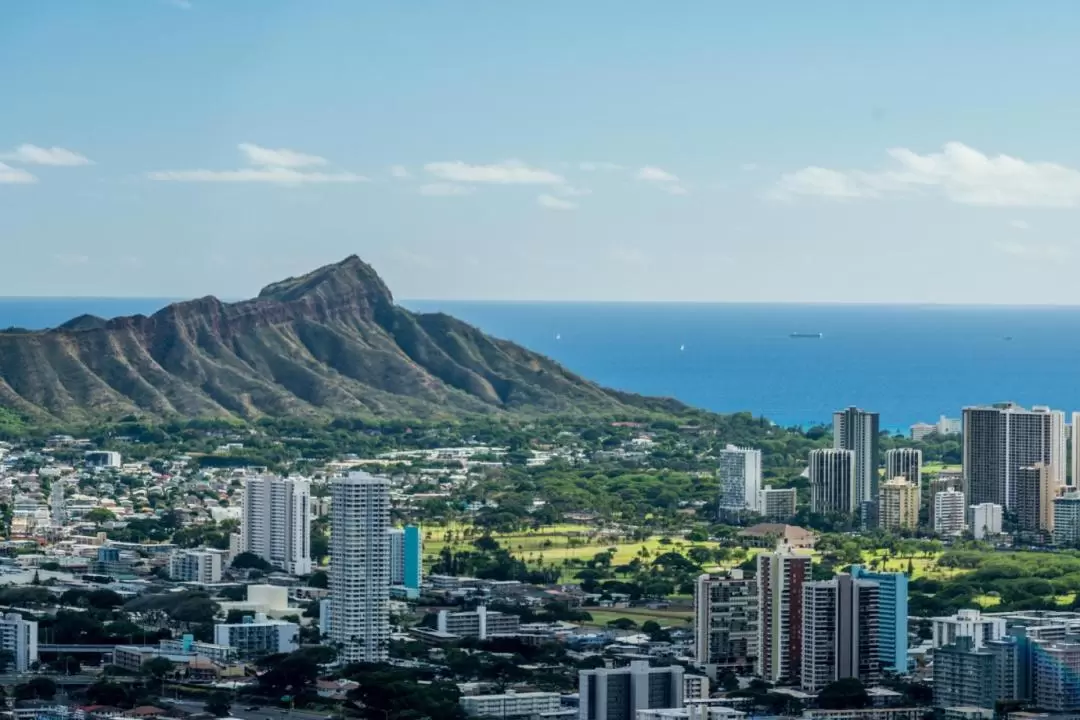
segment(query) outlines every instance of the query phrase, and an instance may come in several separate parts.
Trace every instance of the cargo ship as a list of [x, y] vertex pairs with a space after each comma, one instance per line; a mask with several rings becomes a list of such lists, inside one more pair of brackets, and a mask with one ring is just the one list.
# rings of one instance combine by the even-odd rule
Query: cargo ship
[[788, 337], [795, 339], [819, 339], [823, 338], [823, 333], [818, 332], [816, 333], [792, 332]]

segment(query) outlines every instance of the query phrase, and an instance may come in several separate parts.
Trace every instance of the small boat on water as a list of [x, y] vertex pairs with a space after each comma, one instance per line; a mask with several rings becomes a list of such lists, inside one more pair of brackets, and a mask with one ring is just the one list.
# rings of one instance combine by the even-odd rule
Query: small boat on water
[[792, 332], [788, 337], [795, 339], [819, 339], [823, 338], [823, 333], [818, 332], [814, 333]]

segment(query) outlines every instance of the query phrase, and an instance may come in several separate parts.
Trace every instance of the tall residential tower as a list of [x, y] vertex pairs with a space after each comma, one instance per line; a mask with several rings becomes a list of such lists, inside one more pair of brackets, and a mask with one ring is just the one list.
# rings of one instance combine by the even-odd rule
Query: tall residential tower
[[362, 472], [352, 472], [346, 477], [334, 479], [331, 484], [331, 523], [328, 634], [331, 642], [339, 646], [339, 659], [344, 662], [383, 662], [388, 656], [389, 636], [390, 542], [388, 532], [390, 519], [389, 480]]
[[866, 514], [874, 515], [878, 499], [879, 427], [879, 414], [864, 411], [854, 406], [834, 413], [833, 424], [834, 448], [853, 451], [854, 455], [856, 494], [856, 507]]
[[284, 478], [269, 476], [250, 477], [245, 481], [241, 530], [241, 551], [252, 553], [291, 574], [306, 575], [312, 571], [310, 552], [311, 518], [309, 481], [302, 478]]

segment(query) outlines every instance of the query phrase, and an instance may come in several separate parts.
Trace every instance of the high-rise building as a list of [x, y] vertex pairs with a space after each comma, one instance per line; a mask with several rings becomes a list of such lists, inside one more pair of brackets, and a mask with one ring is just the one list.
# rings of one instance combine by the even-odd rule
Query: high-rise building
[[860, 410], [854, 406], [834, 413], [833, 420], [834, 448], [853, 451], [854, 455], [856, 494], [856, 507], [862, 509], [864, 505], [874, 506], [878, 500], [879, 428], [879, 414]]
[[311, 521], [310, 514], [310, 481], [300, 478], [284, 478], [269, 476], [259, 476], [245, 479], [241, 535], [241, 546], [244, 552], [252, 553], [290, 574], [305, 575], [312, 571], [310, 552]]
[[67, 520], [67, 516], [65, 500], [65, 484], [63, 480], [59, 478], [54, 478], [52, 484], [50, 491], [50, 516], [53, 527], [59, 528], [63, 526]]
[[859, 498], [856, 480], [856, 460], [854, 451], [846, 449], [816, 449], [809, 452], [809, 479], [811, 487], [811, 511], [817, 513], [835, 513], [850, 514], [859, 509]]
[[880, 486], [879, 517], [879, 527], [889, 530], [913, 530], [918, 527], [920, 496], [920, 489], [917, 484], [913, 484], [903, 477], [895, 477]]
[[963, 472], [943, 471], [936, 476], [929, 479], [927, 483], [928, 489], [928, 523], [931, 530], [934, 526], [934, 500], [937, 493], [952, 489], [962, 492], [963, 484]]
[[[1046, 411], [1029, 411], [1012, 403], [1002, 403], [987, 407], [970, 407], [963, 410], [963, 455], [964, 493], [972, 505], [988, 502], [1001, 505], [1009, 512], [1017, 507], [1021, 473], [1028, 475], [1026, 486], [1031, 487], [1030, 470], [1038, 463], [1052, 464], [1055, 454], [1060, 454], [1059, 443], [1054, 440], [1054, 430], [1058, 417], [1055, 413]], [[1058, 470], [1051, 468], [1056, 477]]]
[[32, 665], [38, 661], [38, 625], [36, 621], [24, 620], [19, 613], [7, 613], [0, 618], [0, 651], [10, 653], [11, 663], [11, 669], [19, 673], [29, 672]]
[[994, 668], [995, 654], [988, 649], [974, 647], [971, 637], [960, 637], [953, 643], [937, 648], [934, 653], [933, 676], [933, 703], [935, 708], [970, 707], [993, 709], [996, 701], [994, 682]]
[[1034, 703], [1040, 710], [1059, 713], [1074, 713], [1080, 709], [1080, 644], [1074, 640], [1051, 643], [1040, 643], [1037, 651], [1034, 655]]
[[721, 512], [757, 511], [758, 494], [762, 484], [762, 455], [760, 450], [727, 445], [725, 449], [718, 452], [717, 476], [719, 483], [719, 508]]
[[878, 597], [879, 659], [881, 667], [902, 674], [907, 672], [908, 664], [908, 579], [905, 573], [898, 572], [874, 572], [860, 565], [853, 565], [850, 572], [854, 578], [877, 583], [879, 590]]
[[1050, 418], [1050, 457], [1049, 462], [1052, 478], [1055, 488], [1065, 486], [1067, 478], [1067, 432], [1064, 411], [1054, 410], [1046, 406], [1033, 406], [1032, 412], [1048, 414]]
[[811, 576], [810, 557], [796, 554], [783, 546], [774, 552], [758, 554], [757, 559], [757, 577], [760, 614], [759, 620], [758, 661], [756, 674], [773, 683], [796, 683], [800, 678], [802, 655], [802, 636], [803, 586]]
[[801, 684], [806, 692], [817, 692], [830, 683], [840, 679], [857, 678], [870, 685], [880, 676], [879, 643], [879, 587], [876, 582], [856, 579], [850, 574], [842, 573], [830, 580], [805, 583], [803, 591], [803, 626]]
[[980, 540], [997, 535], [1002, 534], [1002, 527], [1003, 515], [1001, 506], [991, 503], [983, 503], [978, 505], [974, 505], [969, 508], [969, 512], [971, 519], [971, 529], [975, 539]]
[[618, 668], [601, 668], [579, 671], [579, 720], [636, 720], [639, 710], [681, 708], [683, 704], [684, 672], [683, 666], [650, 667], [648, 661], [632, 661], [629, 666]]
[[331, 515], [329, 599], [329, 638], [340, 647], [339, 659], [345, 662], [381, 662], [387, 658], [390, 632], [389, 623], [390, 553], [388, 529], [390, 517], [389, 480], [362, 472], [352, 472], [346, 477], [336, 478], [331, 481]]
[[703, 574], [698, 578], [695, 588], [695, 655], [698, 666], [710, 666], [720, 671], [727, 670], [743, 675], [752, 673], [758, 656], [760, 613], [757, 581], [753, 578], [747, 578], [742, 571], [735, 569], [724, 575]]
[[896, 448], [885, 451], [885, 466], [886, 470], [885, 477], [889, 479], [901, 477], [917, 487], [921, 485], [922, 463], [923, 459], [921, 450], [914, 448]]
[[757, 508], [759, 513], [764, 517], [771, 520], [786, 520], [794, 516], [797, 510], [797, 488], [774, 488], [770, 487], [759, 490]]
[[169, 565], [169, 578], [176, 582], [195, 582], [205, 584], [219, 583], [222, 578], [223, 551], [203, 549], [177, 549], [171, 553]]
[[1074, 488], [1080, 485], [1080, 412], [1073, 412], [1071, 416], [1072, 421], [1071, 426], [1072, 451], [1071, 456], [1071, 484]]
[[391, 586], [402, 586], [411, 591], [419, 591], [422, 580], [422, 540], [419, 527], [415, 525], [408, 525], [402, 528], [392, 528], [388, 529], [391, 569]]
[[1053, 541], [1055, 545], [1067, 547], [1077, 547], [1080, 543], [1080, 492], [1073, 491], [1054, 499], [1054, 520]]
[[1015, 483], [1017, 488], [1016, 499], [1013, 510], [1016, 520], [1016, 530], [1026, 533], [1052, 533], [1054, 520], [1053, 515], [1053, 501], [1058, 493], [1059, 486], [1052, 466], [1047, 463], [1039, 462], [1032, 466], [1017, 468], [1015, 475]]
[[938, 648], [955, 643], [959, 637], [972, 637], [974, 649], [982, 649], [990, 640], [998, 640], [1005, 636], [1007, 622], [1003, 618], [983, 615], [976, 609], [961, 609], [953, 616], [932, 617], [933, 629], [933, 646]]
[[950, 489], [943, 492], [938, 492], [933, 498], [933, 524], [934, 532], [940, 535], [954, 535], [963, 532], [965, 525], [965, 498], [964, 493]]

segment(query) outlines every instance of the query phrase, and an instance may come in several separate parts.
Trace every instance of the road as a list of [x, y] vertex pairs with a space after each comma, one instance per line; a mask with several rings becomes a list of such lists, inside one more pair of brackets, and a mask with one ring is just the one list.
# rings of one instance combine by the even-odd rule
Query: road
[[[302, 710], [291, 710], [272, 707], [261, 707], [256, 711], [248, 711], [244, 708], [251, 706], [234, 703], [231, 707], [230, 716], [244, 720], [325, 720], [329, 715], [324, 712], [313, 712]], [[202, 712], [206, 701], [178, 700], [167, 700], [168, 704], [176, 705], [188, 712]]]

